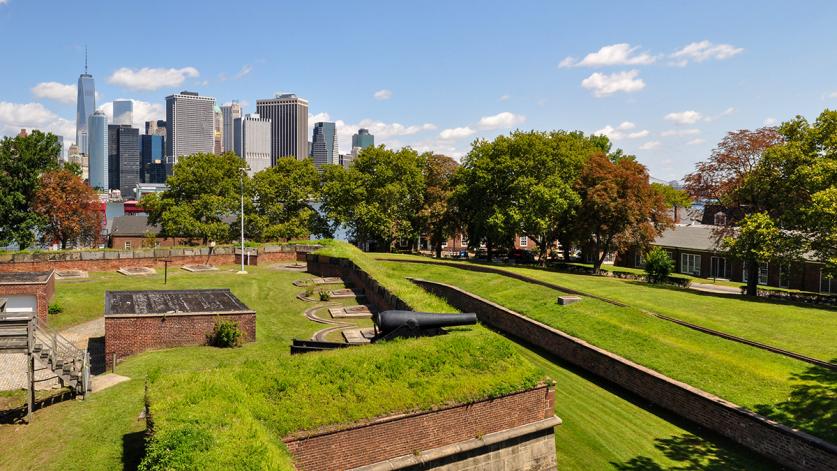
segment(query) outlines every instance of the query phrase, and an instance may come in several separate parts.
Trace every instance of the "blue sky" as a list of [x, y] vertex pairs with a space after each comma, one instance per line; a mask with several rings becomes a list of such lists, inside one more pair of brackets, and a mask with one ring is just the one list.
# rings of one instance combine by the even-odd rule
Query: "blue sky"
[[811, 119], [827, 107], [837, 107], [837, 2], [622, 2], [365, 2], [145, 1], [141, 2], [0, 0], [0, 40], [6, 73], [0, 74], [0, 135], [14, 134], [20, 127], [48, 129], [74, 140], [75, 82], [83, 68], [84, 44], [89, 46], [90, 66], [104, 109], [114, 98], [134, 98], [136, 119], [164, 118], [164, 96], [185, 89], [216, 97], [220, 104], [237, 98], [253, 113], [256, 99], [270, 97], [277, 92], [293, 92], [309, 100], [312, 116], [338, 122], [342, 151], [348, 148], [348, 137], [361, 125], [371, 128], [378, 143], [434, 150], [458, 157], [467, 152], [474, 137], [490, 138], [513, 129], [570, 129], [609, 133], [619, 147], [636, 154], [656, 178], [679, 179], [708, 154], [727, 131], [760, 126], [800, 114]]

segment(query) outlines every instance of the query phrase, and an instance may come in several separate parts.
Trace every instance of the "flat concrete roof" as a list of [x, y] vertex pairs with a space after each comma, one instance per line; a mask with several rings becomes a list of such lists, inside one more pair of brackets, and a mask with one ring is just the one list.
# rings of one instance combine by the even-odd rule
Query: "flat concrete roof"
[[48, 282], [54, 271], [46, 271], [44, 272], [4, 272], [0, 273], [0, 285], [11, 285], [34, 284], [44, 284]]
[[229, 289], [199, 289], [197, 290], [154, 290], [132, 291], [106, 291], [105, 308], [105, 316], [180, 315], [240, 313], [255, 313], [231, 293]]

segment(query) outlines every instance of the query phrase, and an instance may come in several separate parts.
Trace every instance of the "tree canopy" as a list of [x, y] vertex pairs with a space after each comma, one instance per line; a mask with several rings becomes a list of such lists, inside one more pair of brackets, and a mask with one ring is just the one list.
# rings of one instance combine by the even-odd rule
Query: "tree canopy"
[[451, 198], [453, 194], [453, 177], [459, 166], [455, 160], [447, 156], [430, 153], [426, 153], [421, 156], [424, 163], [423, 174], [425, 183], [423, 205], [418, 214], [418, 225], [428, 238], [430, 244], [437, 257], [441, 257], [442, 244], [454, 233], [457, 227], [457, 217], [455, 208], [451, 203]]
[[91, 246], [97, 242], [102, 228], [102, 215], [98, 195], [78, 175], [67, 169], [49, 171], [41, 175], [38, 187], [34, 197], [33, 211], [43, 219], [42, 239], [48, 244], [58, 240], [63, 250], [70, 244], [81, 246]]

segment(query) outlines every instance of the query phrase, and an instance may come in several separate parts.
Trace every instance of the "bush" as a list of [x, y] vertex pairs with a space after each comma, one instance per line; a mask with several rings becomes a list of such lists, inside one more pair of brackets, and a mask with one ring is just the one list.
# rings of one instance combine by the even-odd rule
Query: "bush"
[[652, 283], [660, 283], [665, 281], [671, 273], [674, 268], [674, 263], [666, 251], [659, 247], [655, 247], [646, 254], [644, 259], [645, 265], [644, 269], [647, 274], [648, 281]]
[[49, 305], [48, 309], [48, 313], [52, 315], [56, 315], [61, 313], [62, 311], [63, 313], [63, 308], [60, 304], [56, 303], [53, 303]]
[[232, 321], [226, 321], [218, 319], [215, 324], [212, 334], [210, 334], [209, 343], [214, 346], [224, 348], [238, 347], [241, 346], [243, 335], [237, 323]]
[[304, 293], [304, 297], [309, 298], [314, 295], [314, 289], [310, 287], [308, 289], [307, 287]]
[[321, 301], [329, 301], [331, 297], [328, 291], [323, 291], [322, 289], [319, 293], [320, 302]]

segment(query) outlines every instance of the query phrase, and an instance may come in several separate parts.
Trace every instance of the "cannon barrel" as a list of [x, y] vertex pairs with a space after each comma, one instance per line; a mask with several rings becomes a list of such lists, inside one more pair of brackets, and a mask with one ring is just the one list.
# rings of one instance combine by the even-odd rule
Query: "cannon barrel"
[[410, 330], [416, 330], [476, 324], [477, 318], [476, 313], [447, 313], [443, 314], [396, 310], [381, 311], [376, 316], [375, 321], [381, 333], [387, 334], [401, 328], [406, 328]]

